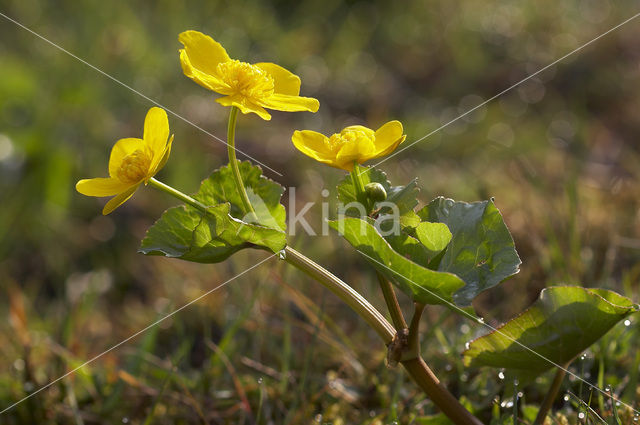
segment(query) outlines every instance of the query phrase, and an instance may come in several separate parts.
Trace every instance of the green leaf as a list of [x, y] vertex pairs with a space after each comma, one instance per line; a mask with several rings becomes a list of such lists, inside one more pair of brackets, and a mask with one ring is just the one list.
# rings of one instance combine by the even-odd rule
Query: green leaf
[[428, 250], [435, 252], [439, 252], [446, 248], [452, 238], [452, 234], [446, 224], [440, 223], [422, 222], [415, 228], [415, 232], [418, 239]]
[[235, 185], [231, 169], [227, 165], [216, 170], [203, 182], [194, 198], [208, 207], [206, 214], [190, 206], [175, 207], [166, 211], [161, 217], [148, 231], [138, 251], [148, 255], [162, 255], [202, 263], [216, 263], [224, 260], [237, 251], [250, 247], [265, 247], [276, 253], [286, 246], [285, 224], [286, 218], [286, 211], [279, 201], [284, 189], [278, 184], [262, 176], [260, 167], [254, 166], [247, 162], [240, 162], [239, 168], [244, 180], [248, 194], [256, 212], [257, 219], [250, 223], [243, 221], [242, 202]]
[[417, 213], [423, 221], [445, 223], [452, 234], [452, 239], [439, 265], [438, 270], [454, 273], [467, 284], [453, 296], [456, 305], [467, 306], [481, 292], [498, 284], [519, 271], [520, 259], [515, 249], [515, 245], [499, 211], [491, 200], [471, 203], [460, 202], [438, 197]]
[[[419, 191], [416, 180], [414, 180], [405, 186], [392, 186], [385, 173], [372, 167], [363, 170], [361, 177], [364, 185], [374, 182], [382, 185], [387, 193], [387, 198], [384, 202], [395, 204], [398, 208], [398, 212], [401, 217], [408, 215], [405, 219], [408, 220], [412, 215], [415, 216], [413, 210], [418, 203], [416, 198]], [[351, 177], [348, 173], [343, 180], [337, 185], [338, 195], [338, 200], [344, 205], [354, 202], [358, 202]], [[389, 206], [385, 207], [383, 203], [376, 203], [374, 208], [378, 208], [381, 204], [383, 207], [378, 214], [387, 214], [393, 212]], [[359, 216], [354, 208], [345, 211], [345, 215], [355, 216]]]
[[426, 304], [441, 304], [445, 305], [452, 300], [453, 293], [463, 286], [464, 282], [458, 277], [450, 273], [434, 271], [421, 266], [395, 251], [373, 225], [361, 219], [348, 217], [343, 219], [329, 222], [330, 226], [336, 230], [370, 262], [377, 270], [383, 274], [414, 300]]
[[254, 246], [264, 246], [275, 252], [282, 250], [286, 243], [286, 235], [281, 231], [255, 224], [245, 223], [229, 215], [230, 204], [226, 203], [208, 208], [207, 215], [189, 206], [181, 206], [168, 209], [154, 225], [150, 228], [142, 242], [139, 252], [148, 255], [159, 255], [202, 263], [215, 263], [223, 261], [236, 252], [242, 249]]
[[[286, 227], [286, 209], [279, 203], [284, 190], [282, 186], [270, 179], [263, 177], [261, 167], [252, 165], [249, 161], [239, 162], [238, 166], [250, 200], [255, 210], [258, 222], [263, 225], [284, 231]], [[194, 198], [208, 206], [212, 206], [227, 202], [231, 204], [230, 216], [243, 220], [242, 207], [243, 203], [236, 187], [231, 168], [227, 165], [214, 171], [209, 178], [203, 181], [198, 192]]]
[[553, 366], [549, 361], [561, 366], [566, 364], [599, 339], [621, 320], [639, 309], [629, 299], [607, 290], [565, 286], [547, 288], [542, 291], [538, 300], [528, 309], [496, 330], [471, 342], [463, 354], [465, 366], [490, 366], [508, 369], [512, 375], [520, 379], [530, 380]]

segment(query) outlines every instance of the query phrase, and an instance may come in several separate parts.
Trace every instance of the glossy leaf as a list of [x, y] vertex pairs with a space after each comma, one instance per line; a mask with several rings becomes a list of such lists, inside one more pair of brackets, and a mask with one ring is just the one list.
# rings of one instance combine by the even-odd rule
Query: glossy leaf
[[[394, 250], [373, 225], [366, 221], [356, 218], [346, 218], [329, 222], [330, 226], [336, 230], [374, 266], [377, 270], [383, 274], [414, 300], [426, 304], [445, 304], [451, 302], [453, 293], [463, 286], [464, 282], [458, 277], [450, 273], [430, 270], [406, 258]], [[404, 239], [408, 242], [412, 239]]]
[[519, 271], [520, 259], [515, 249], [515, 245], [499, 211], [491, 200], [471, 203], [460, 202], [438, 197], [417, 213], [423, 221], [445, 223], [452, 234], [452, 239], [438, 266], [438, 270], [454, 273], [467, 284], [453, 296], [456, 305], [467, 306], [481, 292], [498, 284]]
[[[284, 191], [283, 187], [274, 181], [263, 176], [261, 167], [252, 165], [249, 161], [239, 162], [238, 166], [250, 200], [256, 212], [258, 222], [265, 226], [279, 229], [284, 231], [286, 227], [286, 210], [280, 203], [280, 199]], [[212, 206], [227, 202], [231, 204], [230, 215], [241, 220], [244, 218], [241, 208], [242, 201], [236, 187], [231, 168], [227, 165], [214, 171], [208, 179], [204, 180], [194, 198], [208, 206]]]
[[492, 332], [471, 342], [463, 355], [465, 366], [490, 366], [509, 369], [511, 375], [526, 380], [534, 378], [553, 366], [549, 361], [559, 365], [565, 365], [608, 332], [617, 323], [639, 308], [628, 299], [609, 290], [565, 286], [545, 288], [535, 303], [523, 313]]
[[190, 206], [175, 207], [166, 211], [161, 217], [148, 231], [138, 251], [148, 255], [162, 255], [202, 263], [214, 263], [222, 261], [239, 250], [249, 247], [265, 247], [274, 252], [280, 251], [286, 244], [285, 224], [286, 212], [279, 200], [284, 190], [280, 185], [262, 176], [260, 168], [243, 161], [239, 166], [258, 219], [250, 216], [254, 222], [243, 221], [240, 196], [237, 192], [231, 169], [227, 165], [213, 172], [211, 176], [203, 182], [194, 198], [209, 207], [206, 214]]

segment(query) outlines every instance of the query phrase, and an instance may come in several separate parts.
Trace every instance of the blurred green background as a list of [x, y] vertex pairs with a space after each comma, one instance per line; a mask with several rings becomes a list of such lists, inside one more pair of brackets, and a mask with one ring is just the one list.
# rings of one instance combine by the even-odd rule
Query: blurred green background
[[[0, 11], [199, 126], [224, 139], [228, 110], [215, 103], [215, 96], [183, 76], [179, 63], [177, 34], [189, 28], [205, 32], [224, 45], [233, 59], [276, 62], [302, 77], [302, 94], [321, 100], [318, 114], [274, 112], [271, 123], [244, 114], [239, 121], [238, 148], [282, 174], [264, 173], [287, 187], [296, 187], [298, 210], [343, 177], [343, 172], [313, 162], [295, 150], [289, 140], [294, 129], [311, 129], [330, 134], [354, 122], [376, 128], [392, 118], [403, 121], [409, 144], [640, 11], [636, 2], [600, 0], [576, 1], [336, 1], [69, 1], [0, 0]], [[223, 264], [204, 266], [135, 253], [147, 227], [175, 200], [145, 189], [110, 216], [99, 215], [105, 200], [80, 196], [73, 188], [79, 178], [105, 176], [110, 147], [121, 137], [140, 137], [149, 102], [0, 16], [0, 357], [0, 410], [264, 258], [264, 253], [244, 251]], [[628, 24], [381, 165], [396, 185], [418, 176], [423, 204], [439, 195], [470, 201], [494, 198], [512, 232], [523, 263], [521, 274], [478, 298], [476, 309], [491, 324], [501, 324], [531, 303], [546, 285], [565, 283], [613, 289], [638, 301], [640, 261], [640, 18]], [[384, 367], [385, 350], [365, 324], [323, 288], [273, 259], [0, 417], [0, 423], [376, 423], [427, 423], [436, 409], [399, 370]], [[426, 311], [424, 352], [437, 374], [456, 395], [467, 400], [484, 420], [512, 412], [498, 407], [506, 386], [494, 370], [464, 370], [459, 357], [466, 341], [485, 332], [481, 326], [453, 316], [436, 306]], [[602, 386], [610, 384], [617, 395], [638, 408], [639, 325], [633, 320], [616, 328], [572, 367], [575, 373]], [[226, 162], [226, 146], [170, 114], [170, 127], [175, 136], [172, 158], [158, 178], [187, 192], [194, 192], [210, 171]], [[338, 274], [382, 308], [372, 270], [335, 235], [308, 237], [299, 231], [291, 243]], [[599, 398], [576, 380], [565, 384], [576, 396], [554, 407], [571, 418], [580, 408], [578, 398]], [[523, 405], [540, 403], [550, 376], [523, 390]], [[320, 231], [320, 205], [315, 206], [307, 220]], [[600, 399], [601, 415], [611, 414], [610, 403]]]

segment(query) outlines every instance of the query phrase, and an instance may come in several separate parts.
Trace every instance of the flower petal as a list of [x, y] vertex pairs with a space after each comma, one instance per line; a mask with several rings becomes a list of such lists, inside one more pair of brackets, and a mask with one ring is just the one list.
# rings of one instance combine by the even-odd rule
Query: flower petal
[[344, 144], [336, 156], [336, 163], [338, 167], [350, 171], [353, 169], [353, 163], [356, 161], [362, 163], [375, 156], [375, 147], [373, 141], [366, 137], [360, 137], [353, 142]]
[[117, 176], [117, 172], [121, 165], [124, 158], [128, 155], [138, 149], [144, 149], [145, 145], [144, 141], [142, 139], [134, 138], [124, 138], [126, 139], [121, 139], [116, 142], [111, 151], [109, 162], [109, 175], [115, 179]]
[[151, 171], [146, 180], [147, 181], [163, 168], [167, 161], [171, 152], [172, 142], [174, 138], [174, 135], [171, 135], [165, 147], [159, 162], [156, 166], [151, 168]]
[[184, 51], [190, 65], [194, 68], [203, 73], [210, 75], [216, 75], [217, 65], [221, 62], [226, 62], [231, 60], [223, 46], [210, 37], [198, 31], [189, 30], [184, 32], [179, 35], [178, 39], [185, 47]]
[[308, 156], [321, 162], [329, 164], [335, 159], [335, 155], [328, 149], [328, 138], [320, 133], [310, 130], [304, 130], [302, 131], [295, 131], [292, 136], [292, 141], [294, 145], [299, 151]]
[[114, 178], [93, 178], [91, 179], [84, 179], [77, 182], [76, 186], [76, 190], [80, 193], [87, 196], [93, 196], [97, 197], [112, 196], [120, 193], [126, 190], [130, 185]]
[[398, 145], [407, 137], [403, 135], [403, 125], [398, 121], [394, 120], [386, 123], [375, 132], [375, 141], [376, 157], [384, 156], [395, 150]]
[[208, 74], [200, 70], [193, 66], [185, 49], [180, 49], [180, 60], [183, 71], [184, 74], [198, 84], [207, 89], [217, 92], [226, 88], [228, 89], [228, 86], [219, 79], [216, 75]]
[[271, 119], [271, 115], [261, 106], [256, 104], [248, 103], [245, 97], [238, 95], [233, 96], [227, 96], [216, 99], [216, 103], [217, 102], [224, 106], [234, 106], [238, 107], [243, 114], [255, 113], [263, 119], [267, 121]]
[[163, 109], [156, 107], [152, 107], [148, 112], [145, 119], [143, 141], [150, 151], [152, 155], [150, 170], [153, 170], [161, 160], [165, 152], [165, 148], [167, 144], [167, 140], [169, 135], [169, 127], [167, 115]]
[[257, 63], [254, 65], [268, 72], [274, 79], [274, 92], [277, 94], [281, 94], [295, 96], [299, 95], [301, 83], [300, 78], [286, 69], [274, 63]]
[[261, 102], [262, 106], [271, 109], [290, 112], [303, 111], [317, 112], [319, 108], [319, 101], [314, 98], [287, 95], [285, 94], [275, 94]]
[[140, 182], [125, 191], [119, 194], [107, 202], [107, 203], [103, 209], [102, 214], [106, 215], [110, 213], [129, 199], [140, 185]]

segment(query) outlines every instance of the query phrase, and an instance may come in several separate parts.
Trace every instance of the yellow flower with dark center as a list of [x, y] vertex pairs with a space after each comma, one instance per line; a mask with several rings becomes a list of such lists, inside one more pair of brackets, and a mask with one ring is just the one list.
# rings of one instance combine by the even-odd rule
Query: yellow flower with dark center
[[215, 92], [226, 95], [215, 100], [225, 106], [236, 106], [245, 114], [252, 112], [269, 121], [272, 117], [264, 108], [291, 112], [302, 111], [318, 112], [319, 104], [317, 99], [299, 96], [301, 82], [299, 77], [278, 65], [271, 63], [261, 63], [251, 64], [230, 58], [224, 48], [210, 37], [197, 31], [187, 31], [179, 34], [179, 41], [185, 46], [180, 51], [180, 59], [184, 74], [200, 85]]
[[398, 145], [404, 141], [406, 137], [403, 133], [403, 125], [398, 121], [390, 121], [385, 124], [375, 131], [364, 126], [356, 125], [347, 127], [340, 132], [327, 137], [317, 132], [309, 130], [295, 131], [291, 138], [296, 148], [306, 155], [322, 163], [351, 172], [355, 162], [361, 164], [371, 159], [387, 155], [396, 149]]
[[104, 207], [103, 214], [107, 215], [129, 199], [142, 183], [146, 184], [165, 164], [170, 153], [173, 135], [169, 138], [169, 126], [166, 112], [162, 108], [153, 107], [148, 112], [145, 119], [143, 138], [127, 138], [117, 141], [112, 149], [108, 166], [110, 178], [96, 178], [79, 180], [75, 188], [80, 194], [99, 197], [114, 196]]

